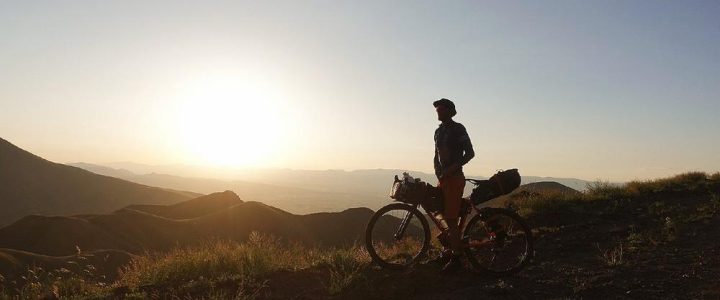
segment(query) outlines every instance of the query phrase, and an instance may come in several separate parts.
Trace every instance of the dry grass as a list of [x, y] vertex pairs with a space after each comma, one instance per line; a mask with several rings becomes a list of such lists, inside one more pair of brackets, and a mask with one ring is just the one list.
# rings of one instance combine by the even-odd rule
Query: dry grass
[[293, 243], [282, 243], [278, 238], [253, 232], [248, 242], [240, 243], [218, 240], [209, 241], [199, 246], [190, 248], [177, 248], [167, 253], [143, 255], [133, 260], [121, 273], [117, 285], [130, 287], [131, 291], [138, 291], [148, 286], [158, 289], [170, 289], [177, 294], [197, 295], [198, 290], [204, 294], [208, 291], [216, 290], [217, 286], [230, 286], [236, 289], [236, 298], [251, 298], [265, 286], [264, 278], [273, 272], [280, 270], [288, 270], [295, 271], [315, 267], [328, 269], [329, 277], [325, 285], [330, 294], [337, 293], [351, 284], [370, 259], [363, 249], [356, 246], [344, 249], [329, 249], [309, 248]]
[[597, 246], [598, 250], [600, 253], [600, 257], [603, 262], [608, 266], [613, 267], [619, 266], [624, 264], [623, 247], [622, 242], [616, 246], [605, 250], [600, 248], [599, 243]]
[[281, 270], [298, 271], [310, 268], [322, 269], [327, 276], [322, 284], [329, 295], [339, 293], [361, 277], [362, 270], [369, 264], [370, 259], [364, 249], [358, 246], [339, 249], [317, 248], [306, 247], [296, 243], [283, 242], [275, 237], [254, 232], [246, 243], [240, 243], [222, 240], [210, 240], [193, 247], [179, 247], [165, 253], [147, 253], [132, 260], [129, 265], [122, 268], [116, 282], [109, 284], [103, 283], [91, 274], [77, 274], [64, 270], [54, 270], [50, 272], [34, 269], [29, 269], [24, 281], [4, 282], [5, 278], [0, 278], [0, 299], [20, 298], [25, 299], [34, 299], [52, 295], [63, 297], [103, 298], [112, 295], [114, 291], [121, 290], [128, 296], [142, 298], [154, 295], [182, 298], [235, 299], [254, 299], [267, 285], [266, 278], [274, 272]]
[[690, 172], [662, 179], [643, 181], [633, 181], [623, 185], [618, 185], [605, 182], [596, 182], [588, 185], [585, 193], [575, 194], [556, 193], [550, 192], [524, 194], [512, 200], [513, 206], [517, 207], [521, 214], [530, 217], [560, 219], [572, 222], [573, 219], [581, 219], [590, 214], [596, 215], [614, 213], [636, 199], [650, 199], [657, 194], [684, 194], [688, 195], [708, 193], [713, 194], [720, 190], [720, 173], [715, 173], [711, 175], [701, 172]]

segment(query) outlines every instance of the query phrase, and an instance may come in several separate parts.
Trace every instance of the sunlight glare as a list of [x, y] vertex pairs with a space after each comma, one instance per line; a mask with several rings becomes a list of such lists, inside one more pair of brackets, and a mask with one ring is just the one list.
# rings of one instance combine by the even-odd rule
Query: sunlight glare
[[225, 76], [218, 76], [195, 81], [183, 92], [182, 99], [176, 114], [178, 118], [177, 134], [188, 159], [196, 163], [230, 167], [243, 167], [258, 166], [268, 162], [282, 146], [284, 124], [276, 91], [270, 86], [251, 81], [241, 77]]

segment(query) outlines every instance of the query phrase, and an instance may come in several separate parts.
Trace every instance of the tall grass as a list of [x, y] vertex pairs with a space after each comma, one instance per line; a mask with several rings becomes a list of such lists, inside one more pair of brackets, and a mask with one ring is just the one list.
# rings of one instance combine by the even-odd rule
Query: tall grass
[[685, 192], [704, 192], [718, 184], [720, 175], [716, 173], [712, 175], [702, 172], [689, 172], [667, 178], [645, 181], [632, 181], [626, 184], [626, 188], [629, 192], [644, 195], [662, 193]]
[[625, 207], [638, 199], [651, 199], [655, 196], [662, 195], [682, 195], [715, 194], [720, 193], [720, 173], [715, 173], [711, 175], [701, 172], [690, 172], [666, 178], [644, 181], [634, 181], [619, 185], [601, 181], [589, 184], [585, 192], [574, 194], [552, 192], [536, 193], [525, 193], [515, 196], [511, 204], [518, 209], [521, 214], [540, 221], [540, 223], [549, 223], [557, 225], [558, 222], [570, 223], [581, 220], [590, 215], [594, 216], [619, 212]]
[[363, 249], [357, 246], [344, 249], [330, 249], [310, 248], [294, 243], [284, 243], [272, 236], [256, 233], [252, 233], [248, 242], [242, 243], [219, 240], [212, 240], [195, 247], [177, 248], [167, 253], [147, 254], [133, 260], [121, 272], [116, 285], [129, 287], [132, 291], [155, 290], [170, 290], [177, 295], [190, 295], [205, 294], [209, 291], [218, 292], [237, 292], [233, 298], [251, 298], [265, 287], [264, 279], [274, 271], [283, 270], [295, 271], [315, 267], [327, 269], [329, 276], [324, 284], [330, 294], [337, 293], [351, 284], [358, 276], [370, 259]]
[[107, 298], [111, 296], [136, 298], [141, 299], [151, 297], [169, 298], [238, 299], [254, 299], [266, 289], [271, 289], [267, 279], [276, 271], [302, 272], [307, 269], [316, 269], [321, 278], [318, 284], [329, 295], [341, 292], [362, 277], [362, 272], [371, 260], [364, 248], [357, 246], [342, 248], [324, 248], [308, 247], [297, 243], [285, 242], [273, 236], [252, 232], [247, 242], [241, 243], [226, 240], [212, 239], [192, 247], [178, 247], [167, 252], [148, 253], [133, 258], [129, 264], [121, 269], [115, 282], [108, 284], [101, 278], [82, 273], [76, 273], [66, 270], [55, 270], [47, 272], [38, 268], [29, 268], [26, 274], [21, 274], [22, 281], [10, 282], [0, 275], [0, 299], [35, 299], [49, 297]]

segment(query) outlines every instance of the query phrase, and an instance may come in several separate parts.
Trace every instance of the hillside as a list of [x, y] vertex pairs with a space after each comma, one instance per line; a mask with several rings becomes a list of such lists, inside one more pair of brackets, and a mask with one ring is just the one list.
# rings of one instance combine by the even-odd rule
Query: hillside
[[51, 162], [30, 153], [0, 138], [0, 207], [0, 226], [14, 222], [24, 216], [32, 214], [53, 215], [64, 215], [86, 213], [106, 213], [134, 203], [163, 204], [170, 204], [196, 197], [196, 193], [184, 192], [147, 186], [111, 177], [95, 174], [79, 168]]
[[64, 256], [75, 253], [78, 247], [83, 250], [91, 251], [113, 249], [139, 254], [145, 251], [163, 251], [179, 245], [188, 246], [213, 238], [245, 242], [252, 231], [267, 233], [289, 240], [324, 246], [340, 246], [353, 244], [361, 238], [366, 223], [372, 214], [370, 209], [350, 209], [337, 213], [320, 213], [304, 215], [295, 215], [258, 202], [245, 202], [232, 192], [227, 191], [200, 197], [172, 205], [133, 205], [109, 214], [65, 216], [29, 216], [0, 229], [0, 248], [8, 248], [46, 255]]
[[577, 190], [566, 186], [557, 182], [549, 181], [542, 181], [538, 182], [523, 184], [519, 187], [509, 194], [496, 198], [482, 204], [481, 206], [500, 207], [505, 207], [512, 203], [512, 199], [525, 198], [535, 195], [558, 195], [562, 196], [567, 195], [576, 195], [582, 193]]
[[[54, 256], [0, 248], [0, 270], [5, 280], [0, 295], [26, 295], [66, 297], [129, 297], [277, 299], [564, 299], [716, 299], [720, 297], [720, 207], [720, 174], [688, 173], [672, 177], [623, 185], [595, 184], [582, 193], [554, 183], [527, 184], [505, 203], [527, 219], [535, 238], [535, 255], [530, 265], [517, 274], [500, 278], [467, 269], [454, 274], [442, 274], [439, 266], [428, 261], [436, 255], [436, 249], [418, 265], [404, 271], [383, 270], [373, 265], [364, 249], [347, 242], [357, 237], [372, 212], [366, 209], [353, 209], [340, 213], [294, 215], [260, 203], [243, 201], [231, 192], [216, 193], [173, 205], [133, 206], [108, 215], [83, 215], [71, 217], [28, 217], [0, 230], [0, 241], [19, 239], [25, 244], [0, 246], [41, 251], [41, 244], [54, 243], [65, 252]], [[104, 243], [73, 246], [83, 238]], [[244, 222], [260, 225], [248, 228]], [[97, 248], [129, 250], [91, 250]], [[35, 242], [25, 236], [36, 236]], [[293, 239], [302, 243], [287, 243]], [[144, 249], [158, 249], [148, 253]]]
[[[354, 209], [338, 214], [294, 215], [260, 203], [240, 201], [230, 193], [220, 193], [173, 206], [148, 206], [122, 210], [110, 215], [77, 216], [53, 222], [76, 224], [68, 228], [91, 235], [109, 234], [115, 244], [99, 245], [119, 247], [140, 245], [145, 248], [168, 249], [149, 253], [132, 249], [136, 254], [116, 277], [98, 277], [95, 271], [52, 277], [45, 271], [29, 268], [24, 272], [4, 274], [6, 295], [17, 288], [29, 295], [52, 293], [58, 296], [131, 297], [142, 298], [154, 295], [171, 298], [352, 299], [617, 299], [716, 299], [720, 297], [720, 208], [720, 174], [688, 173], [669, 178], [627, 184], [622, 186], [596, 184], [584, 192], [557, 193], [564, 187], [554, 184], [533, 185], [547, 188], [519, 194], [508, 202], [532, 225], [535, 238], [535, 257], [529, 266], [517, 274], [501, 278], [465, 270], [455, 274], [441, 274], [440, 266], [430, 262], [434, 252], [417, 266], [404, 271], [383, 270], [373, 266], [363, 248], [346, 244], [337, 248], [317, 247], [301, 243], [287, 243], [288, 238], [328, 239], [351, 238], [356, 229], [361, 231], [371, 212], [366, 209]], [[7, 262], [17, 258], [12, 271], [31, 261], [53, 266], [85, 256], [68, 243], [66, 257], [51, 257], [14, 250], [0, 250], [0, 268], [8, 271]], [[224, 239], [170, 246], [187, 236], [210, 236], [223, 233]], [[26, 224], [42, 224], [37, 217], [28, 217], [7, 228], [32, 228]], [[190, 212], [197, 209], [200, 199], [217, 208], [194, 215]], [[23, 243], [36, 248], [44, 242], [27, 239]], [[176, 213], [185, 219], [174, 219], [156, 215]], [[251, 228], [242, 225], [243, 220], [262, 225]], [[71, 230], [57, 231], [72, 240]], [[58, 226], [32, 227], [46, 231]], [[285, 235], [282, 239], [273, 238], [270, 233]]]

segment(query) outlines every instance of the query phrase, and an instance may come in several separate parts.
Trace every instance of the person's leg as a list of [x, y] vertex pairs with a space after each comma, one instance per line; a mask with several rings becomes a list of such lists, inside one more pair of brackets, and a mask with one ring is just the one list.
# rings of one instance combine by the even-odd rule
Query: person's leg
[[445, 220], [448, 226], [448, 237], [454, 258], [444, 269], [457, 268], [459, 265], [457, 258], [462, 252], [461, 245], [460, 229], [458, 223], [459, 210], [460, 210], [465, 183], [464, 176], [454, 176], [449, 178], [444, 178], [443, 183], [443, 191], [445, 202], [445, 207], [444, 214]]

